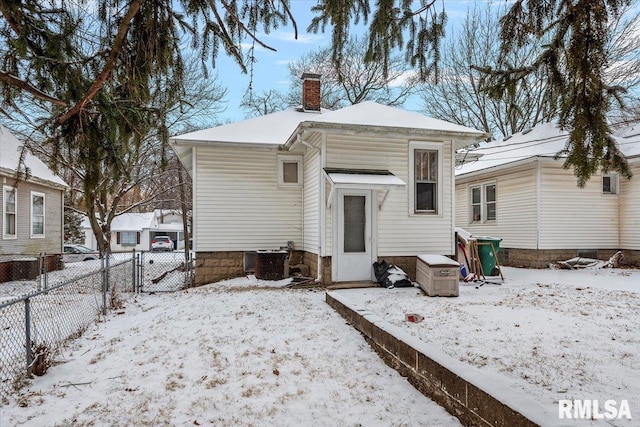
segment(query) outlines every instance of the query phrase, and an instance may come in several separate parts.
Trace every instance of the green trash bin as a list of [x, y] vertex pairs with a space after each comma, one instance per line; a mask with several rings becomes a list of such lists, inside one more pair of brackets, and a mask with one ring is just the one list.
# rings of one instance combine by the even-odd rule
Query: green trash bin
[[[496, 259], [493, 253], [497, 254], [500, 248], [500, 243], [502, 239], [493, 237], [486, 236], [480, 237], [474, 236], [478, 243], [478, 253], [481, 265], [485, 276], [496, 276], [500, 274], [499, 270], [496, 267]], [[491, 247], [493, 247], [493, 252], [491, 248]]]

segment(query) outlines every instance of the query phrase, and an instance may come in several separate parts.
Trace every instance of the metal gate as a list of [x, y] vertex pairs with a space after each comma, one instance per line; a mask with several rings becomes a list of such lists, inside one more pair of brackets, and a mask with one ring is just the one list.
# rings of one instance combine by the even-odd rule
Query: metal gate
[[185, 258], [185, 253], [180, 251], [173, 252], [140, 252], [135, 254], [136, 260], [136, 285], [139, 292], [149, 293], [162, 292], [172, 292], [177, 291], [191, 287], [193, 282], [193, 256], [190, 252], [186, 261]]

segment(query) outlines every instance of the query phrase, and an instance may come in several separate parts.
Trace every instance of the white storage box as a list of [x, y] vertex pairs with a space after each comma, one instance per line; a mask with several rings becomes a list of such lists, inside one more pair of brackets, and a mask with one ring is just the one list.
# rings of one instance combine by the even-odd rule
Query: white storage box
[[428, 296], [459, 296], [459, 274], [460, 264], [446, 256], [434, 254], [426, 254], [424, 255], [419, 255], [417, 259], [416, 274], [416, 281]]

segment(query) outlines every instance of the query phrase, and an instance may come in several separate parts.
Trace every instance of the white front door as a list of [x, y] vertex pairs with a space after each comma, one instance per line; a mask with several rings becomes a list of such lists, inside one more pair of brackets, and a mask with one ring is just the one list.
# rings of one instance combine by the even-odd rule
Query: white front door
[[372, 270], [373, 257], [372, 214], [372, 190], [337, 190], [337, 233], [334, 243], [333, 272], [333, 282], [372, 280], [373, 275]]

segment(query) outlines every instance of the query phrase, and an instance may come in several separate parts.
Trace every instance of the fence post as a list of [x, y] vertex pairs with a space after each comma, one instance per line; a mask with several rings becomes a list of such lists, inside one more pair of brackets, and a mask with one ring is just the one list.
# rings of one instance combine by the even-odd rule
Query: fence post
[[194, 286], [194, 270], [193, 253], [190, 252], [189, 255], [189, 268], [188, 266], [189, 272], [189, 286], [190, 288]]
[[30, 307], [30, 300], [28, 297], [25, 301], [25, 322], [26, 356], [26, 376], [30, 378], [31, 370], [31, 366], [33, 357], [32, 355], [31, 330], [30, 326], [31, 322]]
[[139, 255], [139, 270], [138, 275], [139, 273], [138, 280], [138, 292], [141, 292], [144, 285], [143, 274], [144, 276], [144, 257], [145, 253], [146, 252], [142, 251]]
[[132, 292], [136, 293], [136, 252], [135, 247], [132, 252]]
[[106, 302], [107, 284], [106, 277], [105, 260], [104, 256], [108, 257], [108, 252], [106, 252], [102, 259], [102, 263], [101, 261], [102, 267], [101, 273], [102, 285], [102, 309], [103, 315], [107, 315]]

